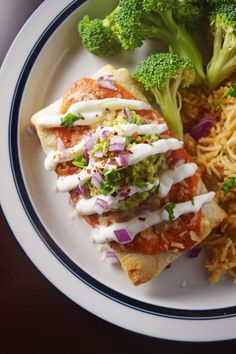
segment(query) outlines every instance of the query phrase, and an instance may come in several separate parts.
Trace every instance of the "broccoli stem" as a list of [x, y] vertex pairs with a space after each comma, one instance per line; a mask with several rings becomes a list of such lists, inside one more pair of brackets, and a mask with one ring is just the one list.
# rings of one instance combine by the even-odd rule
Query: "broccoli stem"
[[229, 36], [231, 35], [227, 33], [224, 39], [223, 37], [221, 29], [217, 29], [215, 33], [215, 38], [214, 43], [213, 54], [212, 58], [207, 67], [207, 82], [210, 89], [214, 89], [227, 77], [231, 74], [236, 67], [236, 59], [235, 57], [236, 51], [234, 47], [232, 47], [231, 42]]
[[[198, 84], [205, 80], [205, 75], [203, 67], [202, 59], [201, 54], [195, 42], [192, 37], [183, 26], [176, 24], [170, 11], [163, 13], [156, 10], [154, 15], [149, 15], [147, 18], [152, 24], [157, 26], [156, 33], [156, 37], [164, 41], [170, 48], [173, 52], [184, 58], [190, 59], [194, 64], [199, 77], [196, 80], [196, 84]], [[164, 25], [160, 28], [158, 28], [160, 25], [160, 17]]]
[[160, 106], [162, 111], [162, 114], [164, 118], [167, 122], [170, 128], [174, 130], [177, 134], [177, 136], [181, 139], [183, 139], [183, 128], [182, 121], [180, 113], [180, 102], [178, 105], [178, 94], [177, 96], [178, 89], [181, 83], [181, 80], [175, 79], [174, 81], [162, 89], [161, 92], [155, 89], [151, 90], [153, 93], [157, 102]]

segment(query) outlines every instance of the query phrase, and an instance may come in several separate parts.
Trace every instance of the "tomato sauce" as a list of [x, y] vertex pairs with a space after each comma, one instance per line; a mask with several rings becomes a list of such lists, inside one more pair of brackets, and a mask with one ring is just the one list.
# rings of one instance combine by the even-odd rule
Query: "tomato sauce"
[[[167, 222], [152, 226], [152, 227], [137, 235], [133, 241], [125, 245], [121, 245], [112, 241], [113, 248], [129, 252], [139, 252], [145, 254], [157, 254], [169, 251], [176, 252], [183, 251], [197, 244], [196, 237], [201, 237], [201, 218], [202, 214], [200, 210], [198, 213], [191, 213], [183, 215], [173, 222]], [[66, 113], [70, 105], [78, 101], [86, 99], [102, 99], [115, 97], [129, 99], [137, 99], [122, 87], [116, 83], [117, 91], [101, 87], [96, 80], [89, 78], [84, 78], [72, 84], [74, 85], [66, 91], [64, 95], [61, 110], [61, 114]], [[191, 199], [196, 193], [196, 189], [198, 184], [200, 173], [196, 173], [195, 175], [187, 179], [183, 182], [173, 185], [168, 196], [168, 200], [165, 198], [160, 200], [160, 207], [164, 206], [167, 202], [180, 203]], [[73, 146], [80, 140], [82, 135], [90, 132], [90, 127], [82, 126], [69, 128], [55, 128], [56, 135], [61, 138], [66, 147]], [[185, 162], [193, 162], [193, 160], [184, 148], [179, 150], [168, 152], [166, 162], [168, 166], [173, 168], [178, 160]], [[78, 168], [74, 167], [71, 162], [67, 162], [58, 165], [56, 171], [59, 175], [64, 176], [78, 172]], [[148, 119], [152, 120], [163, 121], [158, 112], [154, 110], [139, 111], [139, 114]], [[95, 214], [90, 216], [85, 217], [90, 224], [98, 224], [98, 215]], [[164, 137], [176, 137], [176, 134], [169, 130], [161, 135]], [[72, 199], [77, 199], [77, 197], [71, 193]], [[191, 235], [195, 235], [194, 240]], [[181, 245], [181, 248], [176, 247]]]

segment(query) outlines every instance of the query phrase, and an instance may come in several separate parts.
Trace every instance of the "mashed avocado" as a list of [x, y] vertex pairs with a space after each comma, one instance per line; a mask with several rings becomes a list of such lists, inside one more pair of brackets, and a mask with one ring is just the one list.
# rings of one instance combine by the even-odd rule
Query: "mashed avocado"
[[[124, 168], [116, 172], [119, 176], [119, 183], [114, 184], [111, 180], [110, 184], [108, 177], [109, 173], [104, 172], [104, 178], [105, 184], [101, 185], [101, 188], [99, 189], [92, 185], [90, 180], [86, 185], [86, 189], [89, 191], [90, 197], [94, 197], [100, 194], [116, 196], [120, 188], [130, 186], [135, 186], [139, 188], [144, 188], [149, 184], [153, 184], [157, 179], [164, 160], [164, 154], [158, 154], [149, 157], [141, 161], [135, 165]], [[129, 111], [130, 118], [128, 122], [127, 119], [123, 112], [120, 112], [116, 117], [112, 116], [108, 116], [107, 120], [103, 122], [104, 126], [114, 127], [123, 124], [132, 123], [140, 125], [145, 123], [143, 117], [133, 111]], [[127, 210], [135, 207], [148, 198], [150, 194], [155, 193], [159, 187], [155, 187], [148, 191], [138, 193], [119, 201], [119, 210]], [[90, 158], [96, 156], [96, 152], [98, 151], [102, 152], [102, 159], [105, 159], [117, 156], [117, 153], [109, 152], [110, 139], [114, 134], [110, 133], [108, 137], [101, 138], [89, 153]], [[151, 144], [159, 139], [158, 135], [140, 135], [134, 134], [130, 137], [126, 137], [125, 149], [129, 150], [133, 145], [142, 143]]]

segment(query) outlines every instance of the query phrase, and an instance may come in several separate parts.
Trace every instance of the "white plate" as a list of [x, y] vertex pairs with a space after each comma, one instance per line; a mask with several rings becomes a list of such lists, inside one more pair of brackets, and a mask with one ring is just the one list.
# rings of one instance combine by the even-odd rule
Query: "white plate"
[[[31, 115], [60, 96], [67, 87], [78, 78], [90, 75], [107, 62], [132, 68], [153, 49], [147, 44], [132, 54], [106, 59], [94, 57], [82, 48], [77, 31], [77, 22], [86, 12], [92, 16], [101, 16], [110, 11], [117, 1], [102, 1], [92, 0], [85, 2], [81, 0], [72, 1], [66, 0], [55, 1], [49, 0], [43, 3], [26, 24], [16, 39], [7, 56], [2, 68], [0, 85], [1, 111], [0, 149], [1, 153], [1, 176], [0, 193], [3, 209], [10, 225], [19, 243], [37, 267], [55, 286], [76, 303], [102, 318], [120, 326], [144, 334], [161, 338], [190, 341], [210, 341], [234, 338], [236, 322], [236, 288], [228, 278], [213, 287], [207, 283], [207, 276], [203, 266], [203, 255], [195, 259], [183, 257], [157, 279], [137, 288], [132, 286], [120, 269], [101, 260], [100, 255], [90, 238], [90, 228], [82, 221], [77, 219], [72, 221], [68, 218], [71, 211], [67, 196], [54, 192], [56, 176], [45, 171], [43, 167], [44, 157], [36, 137], [31, 137], [25, 132]], [[185, 279], [186, 287], [180, 286]]]

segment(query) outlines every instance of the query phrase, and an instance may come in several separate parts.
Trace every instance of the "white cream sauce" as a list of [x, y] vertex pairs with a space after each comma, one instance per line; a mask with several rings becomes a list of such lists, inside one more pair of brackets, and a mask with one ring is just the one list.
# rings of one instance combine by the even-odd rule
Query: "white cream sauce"
[[[138, 188], [132, 185], [129, 189], [129, 193], [126, 197], [98, 195], [95, 197], [87, 199], [81, 198], [76, 205], [76, 209], [80, 215], [90, 215], [94, 213], [101, 214], [113, 209], [117, 209], [120, 201], [137, 193], [145, 192], [151, 190], [155, 186], [159, 186], [158, 195], [161, 199], [167, 196], [173, 184], [178, 183], [191, 176], [195, 174], [195, 173], [198, 168], [195, 163], [186, 163], [172, 170], [168, 170], [161, 175], [160, 180], [158, 180], [153, 184], [149, 184], [144, 188]], [[107, 209], [97, 211], [96, 202], [97, 198], [104, 200], [108, 205]]]
[[[156, 142], [152, 144], [137, 144], [130, 149], [131, 153], [130, 155], [127, 155], [127, 159], [128, 165], [133, 165], [152, 155], [178, 149], [183, 146], [183, 142], [180, 141], [174, 138], [167, 139], [161, 139]], [[59, 177], [57, 181], [57, 187], [59, 191], [66, 192], [71, 190], [75, 188], [79, 185], [82, 185], [91, 178], [94, 172], [95, 171], [102, 167], [107, 169], [108, 165], [101, 166], [101, 163], [94, 163], [94, 166], [89, 166], [78, 174], [74, 174], [69, 176]], [[117, 168], [115, 165], [113, 168]], [[111, 166], [108, 167], [112, 168]]]
[[[120, 230], [125, 229], [128, 233], [130, 237], [130, 243], [137, 234], [143, 231], [153, 225], [169, 220], [169, 215], [165, 208], [165, 207], [160, 210], [148, 213], [138, 217], [136, 217], [126, 222], [122, 223], [115, 223], [110, 226], [101, 226], [95, 229], [93, 235], [94, 241], [101, 244], [112, 241], [118, 241], [114, 232]], [[173, 209], [175, 220], [182, 215], [185, 214], [198, 212], [203, 205], [204, 204], [212, 201], [215, 195], [215, 192], [209, 192], [195, 197], [194, 196], [193, 200], [176, 204], [174, 211]]]
[[55, 169], [58, 163], [60, 163], [70, 161], [74, 159], [80, 155], [83, 154], [84, 150], [84, 146], [87, 140], [88, 140], [84, 139], [79, 142], [79, 143], [72, 147], [61, 150], [50, 151], [44, 161], [44, 163], [45, 169], [51, 171]]
[[120, 135], [127, 137], [129, 137], [136, 133], [140, 135], [157, 135], [167, 131], [168, 128], [166, 124], [164, 123], [159, 124], [155, 123], [146, 124], [142, 125], [139, 125], [131, 123], [132, 124], [120, 124], [119, 126], [113, 127], [98, 127], [96, 131], [100, 138], [102, 138], [105, 131], [113, 132], [117, 132], [119, 136]]
[[163, 173], [160, 178], [160, 186], [158, 192], [158, 197], [163, 198], [168, 195], [169, 192], [173, 184], [177, 184], [185, 179], [194, 175], [198, 168], [196, 164], [194, 163], [186, 163], [179, 166], [172, 170], [168, 170]]
[[146, 158], [156, 154], [162, 153], [166, 153], [167, 151], [171, 151], [179, 149], [183, 146], [183, 142], [177, 139], [173, 138], [168, 138], [170, 139], [161, 139], [151, 144], [137, 144], [130, 148], [131, 154], [127, 156], [128, 165], [132, 165], [136, 164]]
[[57, 127], [61, 127], [61, 119], [65, 117], [68, 113], [79, 114], [84, 118], [80, 119], [74, 122], [73, 126], [91, 125], [99, 122], [102, 118], [107, 110], [119, 110], [123, 109], [127, 107], [131, 110], [147, 110], [152, 109], [151, 106], [144, 102], [137, 100], [133, 100], [117, 98], [106, 98], [108, 99], [82, 101], [74, 103], [70, 106], [66, 114], [58, 115], [47, 115], [40, 117], [36, 120], [36, 126], [44, 128]]
[[[134, 186], [129, 187], [129, 192], [127, 196], [125, 197], [118, 196], [114, 197], [112, 196], [98, 195], [95, 197], [87, 199], [83, 198], [81, 198], [78, 202], [76, 206], [76, 209], [80, 215], [90, 215], [95, 213], [102, 214], [108, 211], [113, 209], [117, 209], [119, 206], [119, 201], [120, 201], [137, 193], [140, 193], [145, 192], [150, 190], [154, 187], [159, 185], [159, 180], [156, 181], [156, 182], [152, 184], [148, 184], [147, 187], [143, 188], [138, 188]], [[101, 208], [98, 212], [96, 205], [96, 202], [97, 198], [104, 201], [108, 204], [108, 208], [103, 210]]]

